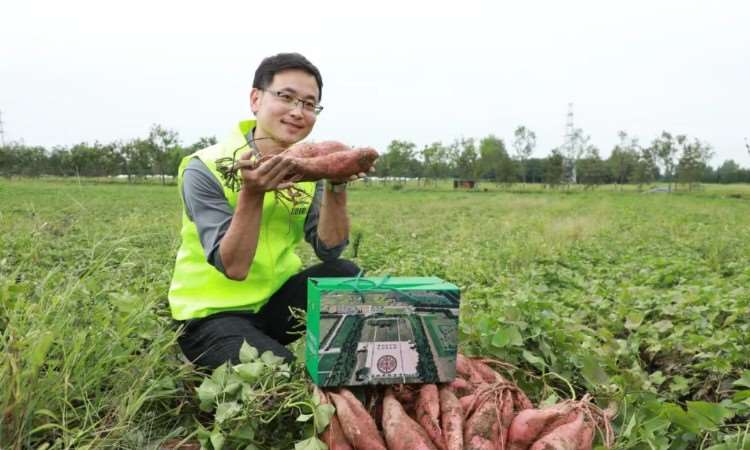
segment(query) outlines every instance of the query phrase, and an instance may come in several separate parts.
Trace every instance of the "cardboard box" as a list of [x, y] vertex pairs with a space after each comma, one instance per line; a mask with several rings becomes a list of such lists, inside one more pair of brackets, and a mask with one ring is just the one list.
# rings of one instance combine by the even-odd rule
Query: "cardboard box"
[[359, 278], [309, 278], [308, 283], [308, 303], [306, 349], [306, 363], [308, 372], [315, 384], [328, 387], [380, 384], [451, 382], [455, 377], [456, 355], [460, 292], [456, 286], [435, 277], [363, 277]]

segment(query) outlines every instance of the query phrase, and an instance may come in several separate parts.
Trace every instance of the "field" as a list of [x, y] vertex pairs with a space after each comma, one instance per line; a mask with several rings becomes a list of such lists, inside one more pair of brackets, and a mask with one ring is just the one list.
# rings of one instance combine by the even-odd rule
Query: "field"
[[[344, 254], [374, 275], [438, 276], [461, 287], [460, 351], [505, 360], [520, 367], [514, 376], [536, 402], [592, 392], [599, 403], [618, 402], [618, 449], [709, 448], [725, 450], [750, 446], [750, 191], [747, 186], [712, 187], [695, 193], [646, 194], [609, 187], [595, 191], [529, 189], [510, 193], [489, 185], [487, 191], [456, 192], [442, 185], [433, 187], [356, 186], [351, 193], [352, 244]], [[180, 361], [175, 340], [177, 327], [169, 318], [166, 295], [179, 238], [180, 212], [176, 187], [21, 180], [0, 181], [0, 325], [4, 358], [0, 363], [0, 449], [43, 448], [154, 448], [160, 440], [192, 433], [198, 414], [193, 387], [199, 377]], [[303, 247], [303, 261], [313, 263], [313, 252]]]

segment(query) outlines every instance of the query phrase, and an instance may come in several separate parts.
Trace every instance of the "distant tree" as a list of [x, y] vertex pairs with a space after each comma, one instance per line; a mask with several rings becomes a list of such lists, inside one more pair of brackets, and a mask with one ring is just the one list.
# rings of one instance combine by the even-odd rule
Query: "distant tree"
[[688, 189], [692, 191], [702, 178], [708, 162], [714, 153], [710, 145], [697, 139], [690, 140], [684, 135], [677, 135], [676, 140], [681, 151], [681, 153], [677, 168], [677, 177], [679, 181], [688, 185]]
[[435, 142], [422, 149], [421, 155], [423, 163], [424, 172], [423, 173], [426, 178], [431, 179], [436, 183], [438, 178], [446, 177], [449, 175], [450, 165], [448, 158], [448, 149], [440, 142]]
[[717, 178], [717, 182], [722, 183], [735, 183], [741, 181], [741, 168], [738, 163], [731, 159], [725, 161], [722, 165], [717, 168], [716, 172]]
[[377, 172], [382, 176], [389, 177], [406, 177], [415, 176], [414, 172], [415, 162], [415, 151], [416, 145], [412, 142], [397, 140], [393, 140], [388, 146], [386, 152], [378, 159], [377, 166]]
[[650, 146], [647, 148], [641, 148], [638, 153], [638, 157], [633, 174], [633, 181], [638, 184], [639, 191], [642, 190], [644, 184], [652, 183], [658, 176], [658, 168], [653, 150]]
[[651, 149], [656, 159], [660, 164], [663, 170], [663, 174], [668, 183], [668, 191], [671, 192], [675, 166], [675, 158], [678, 152], [677, 141], [671, 134], [664, 130], [661, 135], [652, 141]]
[[584, 185], [588, 189], [592, 188], [604, 183], [607, 173], [606, 165], [599, 155], [599, 150], [593, 146], [589, 146], [582, 158], [578, 161], [577, 166], [578, 182]]
[[165, 184], [165, 176], [171, 172], [170, 162], [173, 158], [174, 148], [179, 146], [179, 137], [177, 132], [173, 130], [167, 129], [157, 124], [153, 124], [148, 134], [147, 142], [149, 146], [156, 172], [161, 178], [162, 184]]
[[186, 154], [191, 154], [199, 150], [209, 147], [218, 143], [217, 137], [213, 136], [206, 136], [200, 137], [197, 141], [185, 149]]
[[563, 179], [568, 184], [577, 182], [577, 162], [590, 146], [591, 136], [589, 135], [584, 135], [582, 128], [575, 128], [567, 143], [561, 150], [564, 157], [564, 170]]
[[544, 163], [546, 159], [542, 158], [530, 158], [527, 162], [527, 182], [534, 183], [540, 183], [544, 182]]
[[514, 140], [513, 145], [515, 153], [513, 154], [519, 163], [518, 167], [523, 183], [527, 183], [527, 171], [528, 173], [527, 161], [532, 153], [536, 143], [536, 134], [522, 125], [516, 128], [514, 132]]
[[476, 149], [475, 143], [473, 138], [464, 139], [463, 138], [457, 141], [458, 154], [456, 161], [456, 172], [459, 177], [465, 179], [477, 179], [479, 176], [479, 156]]
[[620, 141], [613, 149], [610, 156], [607, 161], [609, 172], [614, 182], [619, 185], [625, 184], [631, 181], [637, 166], [639, 157], [639, 150], [636, 138], [629, 139], [626, 131], [620, 131], [618, 134]]
[[564, 181], [565, 169], [565, 158], [562, 153], [558, 148], [552, 150], [551, 155], [544, 160], [544, 182], [550, 187], [557, 187]]
[[480, 177], [487, 179], [491, 179], [495, 181], [507, 181], [503, 175], [503, 169], [506, 161], [510, 159], [505, 148], [504, 142], [493, 135], [489, 135], [481, 140], [479, 146], [479, 171]]

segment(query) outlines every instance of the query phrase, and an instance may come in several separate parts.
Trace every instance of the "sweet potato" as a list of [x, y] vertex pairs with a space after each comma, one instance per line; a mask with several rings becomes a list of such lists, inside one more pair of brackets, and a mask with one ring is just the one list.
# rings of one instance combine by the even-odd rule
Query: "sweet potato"
[[355, 449], [370, 450], [387, 450], [382, 438], [373, 419], [367, 412], [361, 403], [347, 389], [341, 389], [340, 394], [328, 393], [335, 406], [337, 415], [342, 427], [345, 436]]
[[594, 435], [594, 431], [595, 427], [594, 423], [588, 420], [584, 419], [584, 424], [582, 428], [581, 435], [581, 439], [577, 450], [591, 450], [593, 445]]
[[519, 412], [513, 419], [508, 431], [508, 444], [507, 446], [509, 450], [526, 450], [537, 440], [550, 431], [555, 428], [554, 424], [558, 422], [557, 426], [562, 425], [561, 421], [568, 416], [573, 407], [568, 403], [560, 403], [541, 409], [526, 409]]
[[577, 450], [582, 441], [584, 424], [584, 419], [582, 411], [577, 410], [575, 419], [571, 422], [558, 427], [553, 430], [532, 444], [529, 450]]
[[452, 390], [446, 387], [441, 387], [439, 391], [440, 404], [441, 424], [446, 450], [463, 450], [463, 413], [461, 405]]
[[[323, 432], [320, 437], [323, 442], [328, 446], [329, 450], [353, 450], [343, 433], [340, 423], [336, 415], [333, 415], [327, 428]], [[322, 404], [327, 404], [331, 403], [328, 398], [327, 394], [323, 392], [316, 387], [315, 390], [319, 397]]]
[[438, 389], [435, 384], [423, 384], [419, 391], [416, 407], [416, 414], [417, 420], [430, 437], [435, 445], [439, 450], [445, 450], [446, 446], [440, 424], [440, 403]]
[[419, 424], [409, 417], [393, 394], [392, 390], [387, 389], [383, 402], [383, 428], [387, 444], [389, 450], [438, 450], [434, 445], [425, 431], [421, 428]]
[[472, 365], [474, 369], [481, 377], [486, 383], [507, 382], [507, 380], [483, 362], [478, 360], [470, 360]]
[[474, 389], [472, 385], [465, 379], [460, 377], [456, 377], [448, 386], [458, 397], [462, 397], [469, 394], [473, 393]]
[[322, 156], [341, 151], [351, 151], [352, 148], [340, 142], [334, 141], [325, 141], [317, 143], [299, 143], [292, 146], [282, 153], [287, 156], [302, 158], [310, 158]]
[[362, 148], [349, 151], [340, 151], [321, 156], [308, 158], [298, 157], [290, 157], [293, 165], [293, 173], [296, 180], [301, 181], [314, 181], [324, 179], [341, 180], [345, 180], [354, 175], [368, 172], [378, 157], [378, 153], [374, 149], [368, 148]]
[[521, 411], [526, 409], [530, 409], [534, 407], [533, 404], [523, 391], [519, 388], [513, 392], [513, 399], [514, 407], [517, 411]]
[[459, 403], [462, 409], [464, 415], [468, 415], [470, 412], [470, 410], [476, 401], [476, 394], [470, 394], [460, 398]]
[[502, 430], [498, 414], [498, 409], [493, 399], [488, 399], [481, 404], [467, 420], [464, 432], [464, 445], [466, 450], [492, 450], [503, 449], [502, 444], [504, 440], [502, 434]]
[[467, 380], [472, 384], [479, 384], [484, 381], [481, 375], [477, 371], [472, 363], [470, 359], [461, 354], [457, 354], [456, 363], [457, 365], [456, 369], [458, 374]]

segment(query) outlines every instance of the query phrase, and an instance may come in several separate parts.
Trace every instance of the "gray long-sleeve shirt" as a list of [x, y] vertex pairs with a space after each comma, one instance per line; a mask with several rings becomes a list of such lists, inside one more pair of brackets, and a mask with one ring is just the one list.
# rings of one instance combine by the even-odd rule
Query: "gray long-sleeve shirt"
[[[197, 157], [188, 162], [183, 175], [182, 194], [188, 218], [195, 223], [207, 261], [224, 275], [225, 270], [221, 260], [219, 245], [231, 223], [233, 212], [225, 196], [221, 184], [202, 161]], [[321, 199], [323, 195], [323, 182], [319, 181], [316, 185], [316, 189], [304, 224], [304, 231], [305, 239], [313, 248], [317, 256], [323, 261], [330, 261], [339, 257], [348, 243], [348, 239], [337, 246], [328, 248], [318, 237], [317, 230]]]

